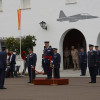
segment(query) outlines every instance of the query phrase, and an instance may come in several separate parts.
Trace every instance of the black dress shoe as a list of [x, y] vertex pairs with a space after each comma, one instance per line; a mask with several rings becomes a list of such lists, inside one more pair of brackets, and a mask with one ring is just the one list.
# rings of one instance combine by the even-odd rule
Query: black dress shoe
[[50, 78], [45, 78], [48, 79], [52, 79]]
[[82, 76], [86, 76], [84, 75], [79, 75]]
[[90, 81], [92, 82], [88, 82], [91, 83], [96, 83], [96, 81]]
[[92, 81], [88, 83], [94, 83]]
[[0, 89], [6, 89], [8, 88], [2, 87]]
[[26, 83], [30, 83], [32, 82], [28, 82]]
[[91, 83], [96, 83], [96, 81], [94, 81]]

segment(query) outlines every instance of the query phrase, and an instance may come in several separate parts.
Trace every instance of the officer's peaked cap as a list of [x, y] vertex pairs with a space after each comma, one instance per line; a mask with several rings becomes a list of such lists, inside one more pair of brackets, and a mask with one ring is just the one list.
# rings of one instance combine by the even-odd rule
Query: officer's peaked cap
[[82, 46], [80, 49], [84, 49]]
[[45, 41], [44, 43], [49, 43], [49, 41]]
[[29, 48], [29, 51], [33, 51], [33, 48]]
[[6, 46], [2, 46], [2, 50], [5, 50], [6, 48]]
[[90, 44], [89, 43], [89, 47], [94, 47], [94, 45]]
[[2, 46], [2, 49], [6, 49], [6, 46]]
[[98, 47], [100, 46], [96, 46], [94, 47]]
[[57, 48], [53, 48], [53, 50], [59, 50]]

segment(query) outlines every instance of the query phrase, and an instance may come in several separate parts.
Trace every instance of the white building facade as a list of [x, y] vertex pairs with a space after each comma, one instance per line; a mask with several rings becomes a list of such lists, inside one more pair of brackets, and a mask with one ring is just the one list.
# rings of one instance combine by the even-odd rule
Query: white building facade
[[[100, 8], [99, 3], [100, 5], [100, 0], [0, 0], [0, 36], [1, 38], [5, 37], [4, 38], [11, 36], [15, 37], [19, 37], [18, 24], [17, 10], [20, 9], [22, 9], [21, 18], [21, 30], [22, 36], [31, 35], [37, 36], [36, 37], [37, 41], [36, 42], [36, 46], [34, 49], [34, 51], [37, 55], [38, 60], [37, 61], [37, 70], [41, 70], [41, 60], [44, 47], [44, 41], [50, 41], [50, 45], [53, 47], [59, 48], [58, 49], [58, 51], [61, 55], [62, 60], [61, 61], [61, 71], [63, 68], [63, 51], [65, 47], [68, 47], [70, 49], [72, 45], [76, 45], [75, 46], [77, 49], [79, 44], [82, 48], [82, 46], [88, 50], [88, 44], [100, 45]], [[39, 23], [43, 21], [46, 22], [47, 26], [47, 30], [41, 28]]]

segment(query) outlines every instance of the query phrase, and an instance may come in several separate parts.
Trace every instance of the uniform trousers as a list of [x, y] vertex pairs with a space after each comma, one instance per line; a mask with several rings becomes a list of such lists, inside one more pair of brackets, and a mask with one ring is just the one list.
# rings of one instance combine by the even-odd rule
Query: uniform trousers
[[54, 68], [54, 78], [60, 78], [60, 74], [58, 66], [57, 68]]
[[11, 77], [17, 76], [16, 73], [15, 68], [15, 64], [11, 64], [10, 66], [11, 72]]
[[64, 67], [66, 70], [66, 66], [68, 70], [69, 64], [69, 57], [65, 57], [64, 60]]
[[95, 66], [91, 67], [89, 67], [89, 71], [91, 79], [91, 82], [96, 82], [96, 75]]
[[32, 67], [30, 66], [28, 66], [29, 79], [29, 80], [31, 83], [34, 78], [35, 80], [35, 70], [30, 68]]
[[96, 75], [100, 75], [100, 66], [96, 66]]
[[0, 69], [0, 88], [3, 88], [4, 84], [5, 76], [5, 70], [4, 69]]
[[71, 59], [73, 60], [74, 68], [75, 70], [78, 66], [79, 69], [79, 59], [78, 58], [76, 59]]
[[47, 78], [50, 79], [52, 78], [52, 70], [50, 70], [52, 66], [50, 66], [50, 61], [46, 61], [48, 62], [45, 62], [45, 65], [47, 74]]
[[81, 73], [81, 75], [86, 75], [87, 63], [80, 63]]

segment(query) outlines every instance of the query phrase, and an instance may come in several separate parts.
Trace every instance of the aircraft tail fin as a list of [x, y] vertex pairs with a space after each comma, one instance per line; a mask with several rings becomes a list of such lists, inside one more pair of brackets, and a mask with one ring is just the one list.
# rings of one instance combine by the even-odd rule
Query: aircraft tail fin
[[59, 16], [59, 18], [65, 18], [66, 16], [62, 10], [61, 9]]

